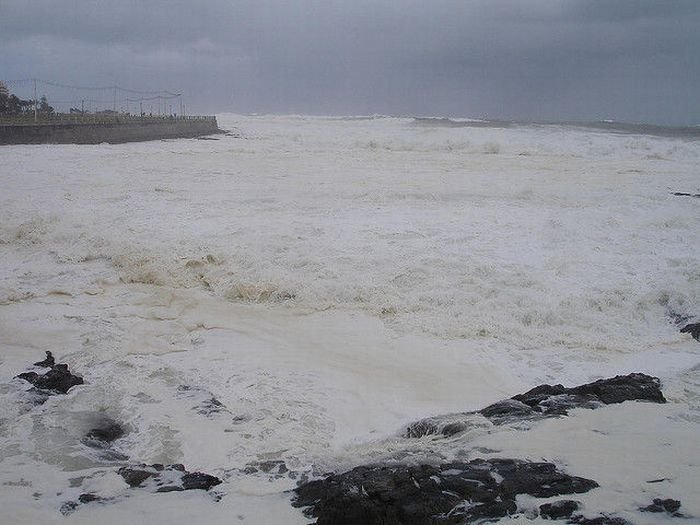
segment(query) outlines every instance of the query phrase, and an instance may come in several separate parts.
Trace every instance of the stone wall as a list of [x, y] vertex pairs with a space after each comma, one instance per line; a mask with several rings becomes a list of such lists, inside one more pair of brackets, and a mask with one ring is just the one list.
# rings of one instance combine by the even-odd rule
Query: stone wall
[[118, 143], [174, 138], [189, 138], [220, 133], [215, 117], [207, 118], [147, 118], [143, 119], [133, 118], [122, 121], [115, 119], [109, 122], [93, 123], [59, 121], [33, 124], [0, 124], [0, 144], [81, 144]]

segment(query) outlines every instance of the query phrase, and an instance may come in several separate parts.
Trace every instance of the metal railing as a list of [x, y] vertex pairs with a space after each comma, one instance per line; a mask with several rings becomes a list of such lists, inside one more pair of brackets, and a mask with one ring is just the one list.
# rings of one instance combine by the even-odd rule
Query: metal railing
[[58, 113], [56, 114], [39, 114], [35, 120], [33, 114], [25, 115], [0, 116], [0, 126], [35, 125], [85, 124], [109, 124], [145, 122], [184, 121], [216, 121], [216, 116], [200, 116], [190, 115], [186, 116], [164, 115], [151, 115], [109, 114], [78, 114]]

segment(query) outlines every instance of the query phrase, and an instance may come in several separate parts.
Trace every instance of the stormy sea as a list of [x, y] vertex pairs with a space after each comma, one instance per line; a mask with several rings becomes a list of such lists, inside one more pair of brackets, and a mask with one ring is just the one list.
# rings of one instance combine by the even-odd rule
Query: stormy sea
[[[700, 318], [700, 128], [671, 128], [606, 122], [579, 124], [508, 122], [429, 118], [264, 116], [218, 115], [225, 136], [112, 145], [29, 145], [0, 147], [0, 522], [9, 524], [138, 523], [275, 524], [344, 523], [328, 501], [305, 497], [299, 489], [350, 472], [370, 476], [342, 496], [345, 504], [365, 497], [363, 510], [390, 523], [422, 523], [410, 504], [387, 510], [394, 498], [375, 497], [387, 484], [356, 468], [378, 466], [400, 475], [432, 467], [425, 479], [410, 473], [414, 502], [471, 466], [488, 471], [497, 494], [440, 490], [451, 508], [431, 515], [429, 523], [472, 523], [486, 518], [511, 523], [550, 523], [542, 506], [564, 499], [576, 502], [572, 520], [638, 524], [700, 523], [700, 344], [693, 326]], [[505, 402], [507, 413], [482, 410], [543, 384], [573, 387], [628, 374], [644, 374], [667, 402], [630, 398], [608, 402], [598, 390], [551, 390], [553, 397]], [[594, 482], [554, 495], [548, 488], [504, 491], [506, 472], [506, 465], [552, 464], [559, 472]]]

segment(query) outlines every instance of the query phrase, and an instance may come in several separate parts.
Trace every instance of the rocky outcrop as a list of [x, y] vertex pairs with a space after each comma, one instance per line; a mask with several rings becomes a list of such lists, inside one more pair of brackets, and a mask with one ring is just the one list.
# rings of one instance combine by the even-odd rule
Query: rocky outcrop
[[114, 441], [124, 436], [125, 432], [124, 428], [118, 423], [110, 419], [105, 419], [99, 427], [90, 429], [86, 434], [82, 442], [95, 448], [105, 448]]
[[[187, 490], [203, 490], [208, 491], [213, 487], [222, 483], [219, 478], [200, 472], [188, 472], [182, 464], [165, 465], [159, 464], [148, 465], [142, 464], [140, 465], [130, 466], [119, 468], [118, 473], [130, 488], [143, 488], [157, 493], [174, 492], [179, 492]], [[77, 510], [81, 504], [95, 503], [107, 503], [121, 498], [105, 498], [93, 493], [82, 493], [76, 501], [69, 501], [63, 504], [60, 510], [65, 516]], [[215, 495], [215, 500], [220, 499], [220, 495]]]
[[571, 409], [578, 408], [594, 409], [601, 406], [635, 400], [659, 403], [666, 403], [659, 379], [645, 374], [634, 373], [626, 375], [617, 376], [570, 388], [559, 385], [542, 384], [526, 392], [498, 402], [478, 411], [424, 419], [409, 426], [405, 437], [419, 437], [431, 434], [439, 434], [449, 436], [465, 430], [478, 423], [479, 415], [497, 425], [526, 420], [533, 420], [551, 417], [566, 416]]
[[51, 352], [46, 350], [45, 355], [46, 353], [46, 357], [44, 360], [37, 362], [34, 363], [34, 366], [45, 367], [53, 367], [55, 364], [55, 359]]
[[[586, 492], [598, 486], [595, 481], [570, 475], [560, 471], [551, 463], [495, 458], [433, 465], [371, 465], [358, 467], [348, 472], [330, 475], [322, 479], [303, 483], [296, 489], [293, 504], [304, 509], [304, 513], [319, 525], [372, 525], [465, 524], [496, 520], [519, 511], [516, 499], [519, 494], [542, 498]], [[635, 401], [666, 403], [659, 379], [640, 373], [631, 373], [572, 387], [545, 384], [477, 411], [426, 419], [409, 426], [405, 437], [418, 437], [430, 434], [452, 435], [479, 425], [488, 426], [565, 416], [574, 408], [594, 409], [606, 405]], [[561, 500], [543, 504], [538, 508], [541, 519], [561, 520], [580, 525], [630, 525], [624, 518], [604, 514], [592, 518], [575, 513], [580, 510], [580, 503], [573, 500]]]
[[586, 492], [598, 486], [595, 481], [566, 474], [556, 469], [554, 464], [542, 462], [529, 462], [511, 459], [479, 459], [464, 463], [449, 463], [437, 466], [360, 466], [348, 472], [303, 484], [295, 490], [294, 506], [304, 507], [306, 516], [317, 519], [317, 525], [391, 525], [460, 524], [503, 517], [517, 511], [516, 497], [520, 494], [543, 497]]
[[88, 447], [99, 450], [99, 455], [101, 459], [114, 462], [120, 462], [128, 460], [128, 456], [122, 453], [112, 449], [113, 443], [125, 435], [126, 431], [122, 425], [108, 417], [104, 417], [99, 421], [98, 425], [88, 431], [82, 439], [81, 442]]
[[78, 509], [81, 504], [85, 504], [93, 502], [98, 502], [102, 503], [111, 500], [108, 498], [103, 498], [96, 495], [92, 493], [83, 493], [78, 497], [78, 501], [69, 501], [65, 503], [61, 506], [60, 511], [63, 515], [67, 515]]
[[655, 498], [652, 504], [639, 509], [643, 512], [658, 513], [667, 513], [674, 517], [682, 517], [682, 514], [678, 512], [681, 506], [680, 500]]
[[67, 364], [54, 364], [47, 373], [41, 374], [32, 371], [19, 374], [17, 377], [30, 383], [40, 390], [50, 395], [55, 394], [65, 394], [74, 386], [83, 384], [84, 380], [80, 377], [72, 374], [69, 370]]
[[700, 323], [691, 323], [693, 324], [688, 324], [679, 330], [682, 333], [688, 333], [696, 340], [700, 341]]
[[566, 523], [580, 525], [633, 525], [632, 523], [622, 518], [603, 514], [603, 515], [592, 518], [588, 518], [580, 515], [572, 518]]
[[188, 473], [182, 464], [174, 464], [165, 466], [161, 464], [146, 465], [142, 464], [137, 466], [120, 468], [118, 473], [130, 487], [149, 487], [156, 493], [201, 489], [208, 491], [213, 487], [222, 483], [221, 479], [211, 475], [199, 472]]
[[545, 519], [556, 520], [571, 517], [574, 512], [580, 509], [580, 503], [574, 500], [560, 500], [550, 503], [543, 504], [539, 507], [540, 517]]

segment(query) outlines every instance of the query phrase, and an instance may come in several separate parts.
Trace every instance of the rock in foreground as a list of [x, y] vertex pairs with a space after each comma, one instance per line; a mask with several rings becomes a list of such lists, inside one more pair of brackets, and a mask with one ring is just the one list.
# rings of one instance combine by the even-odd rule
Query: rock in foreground
[[700, 341], [700, 323], [693, 323], [689, 324], [680, 329], [680, 333], [688, 333], [696, 340]]
[[128, 456], [124, 454], [112, 449], [114, 442], [123, 437], [126, 433], [125, 428], [120, 424], [107, 416], [103, 416], [97, 423], [97, 425], [89, 430], [81, 440], [83, 444], [89, 447], [100, 451], [100, 458], [107, 461], [123, 461], [128, 460]]
[[18, 375], [17, 377], [30, 383], [39, 389], [51, 393], [55, 393], [66, 394], [71, 387], [83, 384], [84, 380], [80, 377], [72, 374], [69, 370], [67, 364], [55, 364], [49, 371], [44, 374], [39, 374], [35, 372], [26, 372]]
[[52, 368], [55, 364], [55, 359], [51, 352], [46, 350], [45, 355], [46, 353], [46, 357], [44, 360], [37, 362], [34, 363], [34, 366], [45, 367]]
[[574, 500], [560, 500], [550, 503], [543, 504], [539, 508], [540, 516], [545, 519], [556, 520], [571, 517], [574, 512], [580, 509], [580, 503]]
[[202, 489], [207, 491], [211, 488], [222, 483], [221, 479], [211, 475], [199, 472], [188, 473], [182, 464], [165, 465], [160, 464], [148, 465], [144, 464], [132, 467], [123, 467], [119, 469], [118, 473], [130, 487], [142, 487], [149, 486], [156, 492], [167, 492]]
[[540, 385], [524, 393], [493, 404], [479, 411], [440, 417], [429, 418], [415, 423], [408, 427], [406, 437], [419, 437], [430, 434], [452, 435], [467, 429], [474, 416], [483, 416], [494, 424], [503, 424], [521, 421], [568, 415], [569, 410], [576, 408], [584, 408], [593, 409], [605, 405], [637, 400], [659, 403], [666, 403], [659, 379], [642, 373], [633, 373], [622, 376], [617, 376], [570, 388], [559, 385]]
[[665, 512], [675, 517], [683, 516], [678, 512], [681, 506], [680, 500], [655, 498], [652, 504], [640, 509], [644, 512], [659, 513]]
[[[138, 465], [121, 467], [117, 472], [123, 479], [130, 489], [135, 488], [141, 488], [155, 493], [178, 492], [189, 490], [203, 490], [208, 491], [213, 487], [221, 484], [222, 480], [214, 476], [199, 472], [188, 472], [182, 464], [174, 464], [170, 465], [156, 464], [151, 465], [142, 464]], [[61, 513], [67, 515], [77, 510], [81, 505], [95, 502], [104, 503], [117, 500], [119, 498], [108, 497], [106, 498], [93, 493], [82, 493], [76, 501], [68, 501], [61, 506]], [[221, 496], [213, 492], [214, 499], [218, 501]]]
[[479, 459], [466, 463], [450, 463], [439, 466], [362, 466], [345, 473], [306, 483], [295, 489], [294, 506], [307, 507], [304, 511], [308, 517], [317, 518], [316, 525], [393, 525], [460, 524], [503, 517], [517, 511], [516, 496], [520, 494], [543, 497], [586, 492], [598, 486], [595, 481], [562, 473], [551, 463], [538, 463], [509, 459]]

